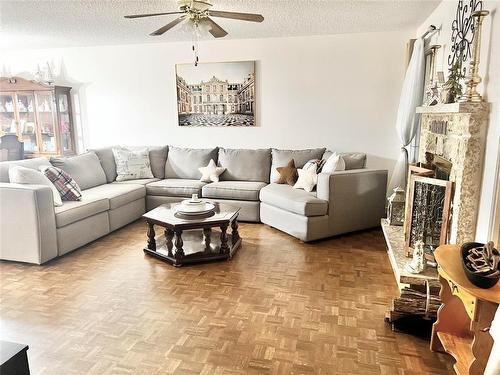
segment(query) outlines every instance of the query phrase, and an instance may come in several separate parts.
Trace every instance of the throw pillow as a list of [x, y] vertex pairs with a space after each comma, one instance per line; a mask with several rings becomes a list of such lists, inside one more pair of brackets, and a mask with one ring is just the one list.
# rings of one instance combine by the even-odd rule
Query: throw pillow
[[303, 189], [308, 192], [314, 191], [313, 190], [317, 183], [317, 174], [315, 169], [314, 168], [310, 168], [308, 169], [298, 169], [298, 179], [293, 188], [298, 189]]
[[77, 201], [81, 200], [81, 189], [73, 178], [67, 173], [61, 169], [53, 166], [43, 166], [39, 168], [45, 176], [51, 181], [58, 191], [63, 201]]
[[298, 178], [298, 174], [297, 169], [295, 165], [294, 159], [291, 159], [285, 167], [279, 167], [275, 169], [279, 172], [279, 177], [276, 183], [281, 184], [285, 184], [285, 183], [293, 186], [296, 182]]
[[217, 167], [217, 166], [212, 158], [207, 166], [198, 168], [202, 175], [200, 179], [200, 181], [205, 182], [217, 182], [219, 181], [219, 177], [225, 170], [225, 168], [221, 167]]
[[54, 204], [56, 206], [62, 206], [62, 201], [58, 191], [52, 182], [41, 172], [37, 170], [20, 166], [14, 166], [9, 169], [9, 179], [11, 183], [26, 184], [42, 185], [50, 187], [52, 191]]
[[121, 181], [154, 178], [150, 164], [148, 149], [134, 150], [135, 151], [123, 148], [114, 148], [112, 149], [115, 161], [117, 174], [116, 181]]
[[334, 152], [325, 162], [321, 171], [324, 173], [332, 173], [336, 171], [341, 171], [345, 170], [346, 165], [344, 160], [342, 156], [341, 155]]
[[303, 167], [303, 169], [308, 169], [312, 168], [313, 169], [318, 173], [320, 172], [325, 162], [325, 160], [321, 159], [312, 159], [308, 161], [307, 161]]

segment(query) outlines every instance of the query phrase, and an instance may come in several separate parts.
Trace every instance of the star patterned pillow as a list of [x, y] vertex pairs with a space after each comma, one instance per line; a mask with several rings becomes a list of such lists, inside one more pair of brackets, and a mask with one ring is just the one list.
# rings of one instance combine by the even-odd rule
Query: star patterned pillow
[[206, 182], [219, 182], [219, 176], [224, 172], [226, 168], [220, 167], [217, 166], [213, 159], [211, 159], [209, 163], [206, 167], [201, 167], [197, 169], [202, 173], [202, 175], [199, 181]]
[[308, 192], [312, 192], [317, 183], [318, 176], [315, 168], [310, 168], [308, 169], [298, 169], [298, 179], [293, 188], [298, 189], [302, 189]]

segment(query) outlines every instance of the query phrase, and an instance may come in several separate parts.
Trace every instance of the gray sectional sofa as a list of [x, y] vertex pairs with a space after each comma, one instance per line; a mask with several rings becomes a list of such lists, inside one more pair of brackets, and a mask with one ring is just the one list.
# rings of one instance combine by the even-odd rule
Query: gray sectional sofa
[[[220, 148], [208, 149], [192, 149], [166, 146], [162, 147], [149, 147], [149, 157], [154, 178], [116, 182], [116, 167], [111, 147], [91, 150], [87, 153], [70, 158], [42, 158], [0, 163], [0, 218], [1, 222], [0, 259], [40, 264], [67, 253], [138, 219], [147, 211], [167, 202], [177, 202], [195, 193], [211, 201], [232, 203], [241, 207], [239, 220], [265, 223], [304, 241], [311, 241], [331, 236], [378, 226], [384, 213], [387, 179], [387, 170], [365, 169], [366, 155], [358, 153], [345, 153], [346, 170], [330, 174], [320, 173], [316, 191], [310, 192], [274, 183], [277, 176], [276, 167], [282, 166], [293, 158], [298, 169], [311, 159], [328, 157], [331, 153], [323, 148], [303, 150], [287, 150], [267, 149], [253, 150]], [[54, 207], [50, 187], [9, 183], [8, 171], [11, 166], [18, 165], [36, 169], [50, 163], [68, 172], [82, 188], [82, 201], [66, 202], [60, 207]], [[200, 182], [199, 167], [207, 165], [211, 158], [226, 170], [215, 184]]]

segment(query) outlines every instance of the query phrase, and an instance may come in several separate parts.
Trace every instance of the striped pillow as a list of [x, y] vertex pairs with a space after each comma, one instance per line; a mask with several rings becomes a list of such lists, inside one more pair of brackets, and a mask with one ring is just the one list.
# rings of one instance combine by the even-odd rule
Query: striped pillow
[[308, 161], [307, 161], [303, 167], [302, 169], [307, 170], [311, 169], [315, 170], [316, 173], [320, 173], [321, 170], [326, 160], [318, 159], [312, 159]]
[[53, 166], [45, 166], [39, 168], [45, 175], [54, 185], [58, 191], [63, 201], [80, 201], [82, 196], [80, 187], [78, 185], [70, 175], [61, 169]]

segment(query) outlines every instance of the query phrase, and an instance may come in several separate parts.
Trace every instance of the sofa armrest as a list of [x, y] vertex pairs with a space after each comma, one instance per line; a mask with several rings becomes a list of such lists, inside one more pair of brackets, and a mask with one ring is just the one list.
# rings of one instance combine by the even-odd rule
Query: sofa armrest
[[57, 240], [53, 196], [50, 187], [39, 185], [26, 185], [7, 183], [0, 183], [0, 219], [1, 223], [0, 230], [0, 259], [41, 264], [57, 256]]
[[380, 226], [380, 220], [385, 214], [385, 206], [388, 170], [362, 169], [357, 169], [355, 170], [339, 171], [331, 174], [321, 173], [318, 176], [317, 191], [317, 197], [321, 199], [328, 200], [329, 204], [328, 210], [330, 235], [334, 235], [344, 233]]

